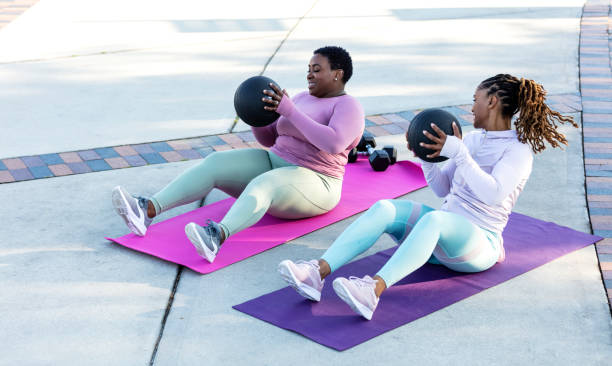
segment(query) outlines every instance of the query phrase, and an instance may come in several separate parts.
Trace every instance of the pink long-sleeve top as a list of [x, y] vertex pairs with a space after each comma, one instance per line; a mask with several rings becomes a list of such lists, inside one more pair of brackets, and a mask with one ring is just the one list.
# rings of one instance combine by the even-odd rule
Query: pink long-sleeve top
[[311, 95], [307, 92], [301, 92], [291, 99], [284, 95], [276, 111], [281, 115], [274, 123], [264, 127], [251, 127], [258, 142], [264, 146], [271, 147], [271, 151], [288, 162], [307, 168], [326, 175], [342, 179], [350, 150], [357, 145], [363, 133], [365, 126], [363, 108], [356, 99], [346, 94], [341, 96], [328, 98], [319, 98]]

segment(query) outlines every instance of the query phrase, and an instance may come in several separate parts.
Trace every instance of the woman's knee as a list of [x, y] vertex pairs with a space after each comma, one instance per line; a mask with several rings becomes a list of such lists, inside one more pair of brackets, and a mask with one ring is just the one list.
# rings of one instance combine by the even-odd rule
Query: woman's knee
[[261, 175], [256, 177], [247, 184], [242, 194], [240, 195], [251, 196], [258, 198], [257, 199], [270, 196], [271, 191], [270, 186], [265, 179], [260, 179]]
[[270, 205], [275, 198], [279, 193], [279, 188], [284, 184], [281, 184], [274, 169], [267, 172], [265, 172], [253, 178], [246, 186], [241, 196], [251, 196], [257, 203], [257, 205]]
[[300, 175], [293, 174], [297, 167], [282, 167], [267, 171], [253, 178], [246, 187], [245, 192], [248, 192], [252, 194], [269, 196], [271, 195], [282, 196], [291, 191], [295, 191], [300, 189], [290, 187], [299, 186]]
[[233, 150], [228, 150], [226, 151], [216, 151], [211, 153], [204, 158], [197, 166], [222, 166], [232, 160], [232, 157], [231, 157]]
[[419, 224], [424, 225], [431, 225], [440, 226], [444, 224], [444, 222], [447, 218], [447, 213], [443, 211], [435, 210], [434, 210], [424, 214], [419, 221]]
[[201, 164], [208, 164], [225, 167], [228, 166], [264, 166], [268, 169], [272, 169], [267, 150], [252, 148], [247, 149], [236, 149], [220, 151], [215, 151], [208, 155], [202, 160]]
[[368, 212], [376, 215], [395, 216], [396, 208], [392, 201], [388, 199], [384, 199], [376, 202], [368, 209]]

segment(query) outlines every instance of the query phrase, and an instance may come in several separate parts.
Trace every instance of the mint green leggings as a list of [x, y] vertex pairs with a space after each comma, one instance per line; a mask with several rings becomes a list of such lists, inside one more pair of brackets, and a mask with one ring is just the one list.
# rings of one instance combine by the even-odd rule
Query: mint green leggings
[[500, 255], [501, 243], [497, 235], [479, 227], [461, 215], [445, 211], [435, 210], [425, 205], [406, 200], [382, 200], [377, 202], [346, 229], [334, 242], [322, 257], [329, 264], [332, 272], [372, 246], [383, 233], [388, 233], [400, 246], [377, 274], [384, 280], [387, 286], [391, 286], [429, 261], [431, 263], [442, 264], [451, 269], [461, 272], [478, 272], [486, 270], [496, 263]]
[[326, 213], [335, 207], [341, 198], [342, 179], [328, 176], [309, 169], [291, 164], [271, 152], [261, 149], [237, 149], [211, 153], [201, 162], [185, 171], [151, 198], [157, 214], [178, 206], [199, 200], [207, 195], [213, 188], [217, 188], [237, 199], [220, 223], [225, 233], [226, 238], [256, 223], [267, 212], [279, 218], [294, 219], [310, 217]]

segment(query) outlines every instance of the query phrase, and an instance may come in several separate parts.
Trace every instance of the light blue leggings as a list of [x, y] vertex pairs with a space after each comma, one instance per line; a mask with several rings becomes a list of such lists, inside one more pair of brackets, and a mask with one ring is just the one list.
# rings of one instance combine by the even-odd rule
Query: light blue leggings
[[498, 260], [501, 248], [501, 244], [497, 235], [479, 227], [460, 215], [445, 211], [435, 210], [427, 206], [407, 200], [382, 200], [377, 202], [347, 228], [334, 242], [322, 257], [334, 271], [371, 247], [383, 233], [389, 234], [400, 246], [377, 274], [384, 280], [387, 286], [393, 285], [428, 262], [442, 264], [453, 270], [463, 272], [480, 272], [492, 267]]

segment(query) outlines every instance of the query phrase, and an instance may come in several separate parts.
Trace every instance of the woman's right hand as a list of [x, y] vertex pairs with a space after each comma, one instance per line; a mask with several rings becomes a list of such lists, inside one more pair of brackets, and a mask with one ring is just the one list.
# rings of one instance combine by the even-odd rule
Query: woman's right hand
[[264, 107], [264, 109], [270, 111], [276, 111], [283, 97], [284, 96], [289, 97], [289, 96], [285, 89], [282, 90], [274, 84], [270, 83], [271, 90], [263, 90], [263, 94], [267, 95], [267, 97], [262, 97], [262, 101], [270, 105]]
[[[426, 156], [428, 158], [434, 158], [440, 156], [441, 151], [446, 141], [447, 137], [446, 133], [439, 128], [435, 123], [430, 123], [433, 130], [438, 136], [432, 134], [425, 130], [424, 129], [423, 134], [433, 142], [433, 144], [426, 144], [423, 142], [420, 143], [420, 146], [434, 151], [435, 152]], [[461, 140], [462, 136], [456, 123], [452, 122], [453, 135]]]

